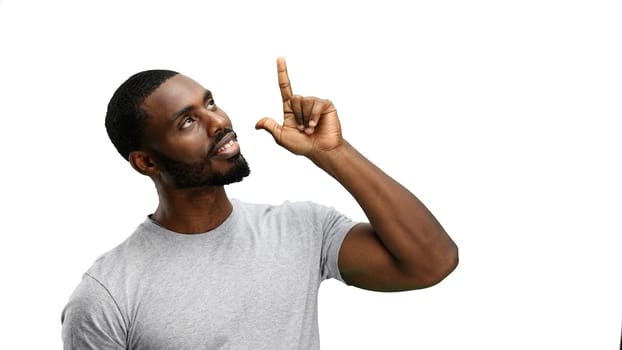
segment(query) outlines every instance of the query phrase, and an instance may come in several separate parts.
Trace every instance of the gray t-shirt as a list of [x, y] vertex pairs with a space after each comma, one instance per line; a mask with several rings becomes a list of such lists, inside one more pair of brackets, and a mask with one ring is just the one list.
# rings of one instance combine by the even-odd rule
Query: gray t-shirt
[[99, 258], [85, 274], [62, 313], [64, 349], [319, 349], [317, 298], [320, 282], [328, 278], [341, 279], [337, 263], [338, 253], [345, 236], [355, 223], [331, 208], [308, 202], [285, 202], [280, 205], [251, 204], [232, 199], [233, 212], [222, 225], [206, 233], [187, 235], [175, 233], [164, 228], [147, 218], [126, 241]]

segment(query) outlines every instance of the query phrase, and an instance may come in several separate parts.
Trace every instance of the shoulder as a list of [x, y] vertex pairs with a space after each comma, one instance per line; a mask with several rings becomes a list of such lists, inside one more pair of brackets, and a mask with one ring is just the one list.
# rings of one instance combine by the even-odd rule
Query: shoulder
[[296, 211], [315, 212], [328, 211], [334, 208], [332, 208], [312, 201], [290, 201], [286, 200], [278, 204], [256, 203], [251, 203], [238, 200], [232, 200], [236, 209], [245, 212], [254, 212], [264, 214], [275, 214], [290, 213]]
[[149, 225], [149, 218], [144, 223], [140, 224], [131, 235], [115, 247], [97, 257], [85, 274], [107, 287], [113, 287], [115, 280], [123, 279], [127, 276], [134, 276], [144, 269], [151, 258], [158, 255], [163, 245], [159, 241], [164, 240]]
[[112, 306], [116, 309], [116, 304], [105, 285], [100, 282], [99, 280], [88, 273], [85, 273], [82, 279], [71, 295], [68, 303], [63, 312], [63, 320], [72, 313], [80, 314], [84, 315], [89, 313], [89, 310], [98, 309], [105, 305]]
[[302, 231], [326, 232], [337, 228], [342, 230], [346, 226], [352, 227], [353, 223], [352, 220], [334, 208], [311, 201], [284, 201], [279, 204], [257, 204], [244, 202], [237, 200], [234, 203], [234, 207], [238, 212], [238, 219], [252, 225], [257, 225], [263, 227], [282, 228], [280, 227], [297, 228]]
[[72, 294], [61, 315], [62, 331], [62, 337], [66, 348], [98, 348], [122, 349], [127, 329], [127, 321], [120, 310], [117, 302], [110, 294], [106, 287], [90, 275], [85, 274], [82, 280]]
[[311, 201], [284, 201], [278, 204], [271, 204], [251, 203], [235, 200], [234, 203], [234, 209], [247, 218], [257, 218], [263, 220], [284, 220], [294, 222], [302, 222], [306, 223], [315, 222], [323, 219], [332, 212], [337, 213], [336, 209]]

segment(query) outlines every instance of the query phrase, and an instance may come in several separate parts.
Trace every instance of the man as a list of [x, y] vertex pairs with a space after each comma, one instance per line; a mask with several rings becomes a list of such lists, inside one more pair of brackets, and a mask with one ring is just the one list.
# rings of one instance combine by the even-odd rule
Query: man
[[355, 223], [331, 208], [310, 202], [285, 202], [281, 205], [252, 204], [228, 198], [224, 185], [240, 181], [250, 172], [239, 146], [230, 118], [214, 101], [212, 93], [190, 78], [172, 71], [155, 70], [142, 72], [131, 77], [118, 88], [107, 107], [106, 128], [113, 144], [135, 170], [153, 179], [159, 196], [158, 206], [125, 242], [99, 258], [84, 276], [63, 311], [63, 341], [67, 349], [318, 349], [317, 294], [320, 282], [328, 278], [337, 278], [350, 285], [377, 291], [401, 291], [429, 287], [441, 281], [457, 266], [457, 247], [434, 217], [414, 195], [375, 166], [343, 139], [336, 109], [329, 100], [293, 95], [284, 59], [278, 58], [277, 68], [284, 113], [283, 125], [269, 118], [259, 120], [255, 127], [269, 132], [279, 145], [297, 155], [305, 156], [343, 185], [359, 203], [370, 223]]

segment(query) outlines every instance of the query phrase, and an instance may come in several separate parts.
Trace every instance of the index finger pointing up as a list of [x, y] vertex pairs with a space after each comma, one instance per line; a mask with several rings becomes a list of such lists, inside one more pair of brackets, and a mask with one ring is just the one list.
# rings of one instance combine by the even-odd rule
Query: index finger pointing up
[[286, 63], [284, 57], [277, 57], [277, 63], [278, 81], [280, 89], [283, 102], [290, 100], [293, 94], [290, 82], [288, 75]]

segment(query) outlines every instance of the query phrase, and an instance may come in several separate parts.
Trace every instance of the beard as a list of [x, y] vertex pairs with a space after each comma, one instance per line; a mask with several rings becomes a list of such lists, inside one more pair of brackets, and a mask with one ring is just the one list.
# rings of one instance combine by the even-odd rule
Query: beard
[[187, 163], [175, 160], [158, 152], [154, 152], [162, 166], [173, 180], [176, 187], [181, 189], [210, 186], [222, 186], [242, 181], [242, 179], [250, 174], [250, 169], [247, 162], [243, 156], [240, 154], [228, 160], [232, 163], [232, 167], [225, 173], [216, 173], [211, 171], [210, 166], [207, 160], [201, 162], [191, 163]]

